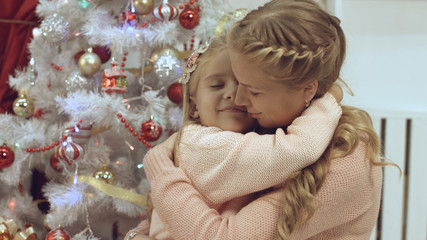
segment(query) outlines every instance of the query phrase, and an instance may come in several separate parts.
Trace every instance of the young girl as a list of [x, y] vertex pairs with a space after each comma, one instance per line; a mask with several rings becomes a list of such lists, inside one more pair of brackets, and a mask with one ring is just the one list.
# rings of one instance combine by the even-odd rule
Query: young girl
[[[300, 117], [295, 120], [285, 133], [283, 129], [278, 129], [274, 135], [259, 135], [252, 131], [255, 125], [255, 121], [243, 106], [237, 106], [234, 102], [237, 86], [237, 82], [232, 71], [228, 52], [224, 43], [217, 39], [208, 46], [201, 48], [190, 57], [183, 79], [184, 88], [183, 125], [179, 131], [178, 144], [174, 160], [192, 181], [194, 185], [203, 195], [208, 204], [222, 213], [231, 206], [240, 208], [254, 199], [249, 194], [266, 189], [281, 183], [294, 172], [316, 161], [326, 148], [341, 115], [341, 109], [332, 95], [328, 94], [308, 106], [315, 93], [315, 86], [306, 87], [305, 94], [308, 109]], [[160, 239], [172, 239], [157, 215], [155, 204], [151, 222], [150, 236]]]
[[[345, 106], [338, 127], [323, 126], [335, 132], [326, 150], [315, 164], [302, 168], [290, 175], [282, 171], [284, 178], [281, 185], [276, 185], [274, 190], [244, 206], [228, 206], [224, 209], [212, 207], [212, 199], [205, 199], [206, 193], [188, 176], [183, 168], [175, 168], [168, 158], [170, 152], [164, 147], [155, 148], [145, 157], [144, 164], [148, 179], [152, 187], [151, 195], [158, 214], [164, 222], [174, 239], [283, 239], [341, 239], [364, 240], [368, 239], [377, 219], [380, 201], [382, 180], [382, 166], [387, 165], [379, 160], [380, 143], [367, 113], [354, 107]], [[345, 38], [338, 19], [330, 15], [311, 0], [274, 0], [249, 13], [244, 19], [235, 24], [228, 34], [229, 52], [233, 71], [239, 83], [235, 103], [246, 106], [251, 116], [257, 119], [262, 127], [271, 128], [282, 127], [291, 132], [298, 119], [305, 116], [318, 100], [301, 115], [305, 107], [305, 89], [316, 82], [315, 98], [321, 100], [339, 76], [346, 49]], [[259, 184], [262, 175], [252, 179], [244, 178], [242, 164], [237, 169], [232, 166], [230, 174], [240, 174], [248, 184]], [[257, 158], [258, 163], [268, 163], [271, 157]], [[307, 147], [319, 146], [315, 142], [300, 147], [301, 152]], [[212, 191], [223, 188], [211, 181]], [[181, 163], [187, 160], [185, 155], [179, 156]], [[265, 152], [258, 149], [254, 154]], [[280, 150], [273, 149], [272, 154]], [[224, 179], [230, 176], [220, 175]]]

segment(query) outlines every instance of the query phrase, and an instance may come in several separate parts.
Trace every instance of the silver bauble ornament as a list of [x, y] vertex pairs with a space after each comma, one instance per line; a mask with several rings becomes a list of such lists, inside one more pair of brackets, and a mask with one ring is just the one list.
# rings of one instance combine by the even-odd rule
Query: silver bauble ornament
[[55, 14], [52, 15], [45, 18], [40, 25], [41, 36], [49, 43], [52, 44], [59, 44], [66, 41], [70, 38], [70, 31], [69, 22], [63, 17], [55, 13]]
[[168, 83], [177, 79], [180, 74], [181, 74], [180, 63], [178, 58], [172, 55], [170, 51], [166, 51], [163, 55], [158, 58], [154, 65], [155, 72], [160, 81], [164, 83]]
[[81, 75], [79, 71], [75, 71], [71, 73], [71, 75], [65, 80], [66, 86], [66, 90], [72, 92], [85, 88], [88, 86], [88, 82], [86, 78]]

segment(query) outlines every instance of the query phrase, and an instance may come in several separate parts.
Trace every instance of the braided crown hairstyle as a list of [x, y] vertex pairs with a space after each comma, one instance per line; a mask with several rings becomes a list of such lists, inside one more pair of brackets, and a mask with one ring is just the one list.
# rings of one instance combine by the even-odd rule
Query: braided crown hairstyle
[[[320, 97], [325, 94], [339, 77], [341, 68], [345, 57], [346, 46], [344, 33], [341, 28], [339, 19], [329, 14], [313, 1], [309, 0], [274, 0], [251, 12], [243, 19], [237, 22], [228, 32], [227, 41], [230, 48], [244, 55], [247, 60], [258, 64], [268, 78], [274, 81], [279, 81], [292, 89], [298, 89], [316, 80], [319, 84], [315, 97]], [[285, 201], [282, 214], [278, 224], [279, 239], [288, 239], [293, 231], [312, 217], [316, 209], [315, 197], [322, 185], [329, 169], [331, 159], [345, 156], [355, 150], [361, 140], [367, 144], [367, 152], [366, 156], [372, 164], [377, 166], [390, 165], [380, 161], [380, 144], [379, 139], [373, 128], [370, 116], [363, 110], [348, 106], [342, 106], [343, 113], [333, 137], [327, 149], [316, 163], [297, 172], [289, 178], [284, 189]]]

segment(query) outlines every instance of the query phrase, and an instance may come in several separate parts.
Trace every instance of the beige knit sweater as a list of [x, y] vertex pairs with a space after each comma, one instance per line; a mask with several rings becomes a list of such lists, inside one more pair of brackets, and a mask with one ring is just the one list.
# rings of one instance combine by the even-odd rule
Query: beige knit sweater
[[[207, 205], [219, 211], [223, 214], [236, 213], [230, 209], [240, 209], [254, 199], [250, 194], [282, 183], [294, 172], [315, 162], [325, 150], [332, 136], [342, 112], [335, 100], [329, 93], [314, 101], [310, 107], [287, 128], [287, 134], [281, 129], [277, 129], [276, 134], [268, 135], [259, 135], [255, 133], [242, 134], [221, 130], [217, 128], [195, 125], [185, 126], [181, 139], [177, 156], [179, 160], [181, 169], [186, 173], [193, 185], [204, 197]], [[156, 205], [153, 214], [150, 235], [158, 239], [172, 239], [157, 214]]]
[[[277, 239], [277, 224], [282, 210], [283, 190], [279, 189], [255, 200], [241, 208], [239, 204], [224, 204], [223, 208], [219, 210], [214, 209], [206, 203], [207, 199], [195, 189], [192, 182], [181, 168], [175, 168], [170, 159], [171, 154], [166, 148], [158, 147], [148, 153], [144, 160], [145, 170], [152, 187], [151, 197], [158, 214], [174, 239], [190, 239], [199, 240], [222, 239], [248, 240]], [[325, 181], [316, 198], [319, 203], [319, 207], [312, 218], [293, 232], [291, 236], [291, 240], [368, 240], [377, 219], [381, 195], [382, 177], [382, 169], [372, 165], [366, 157], [366, 144], [361, 141], [355, 151], [343, 158], [333, 159]]]

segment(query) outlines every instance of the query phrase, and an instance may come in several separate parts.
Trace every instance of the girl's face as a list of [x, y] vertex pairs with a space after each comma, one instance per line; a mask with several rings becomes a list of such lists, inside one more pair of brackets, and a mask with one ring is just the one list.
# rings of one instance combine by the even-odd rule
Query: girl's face
[[228, 51], [225, 50], [205, 64], [201, 72], [199, 83], [197, 87], [196, 95], [189, 98], [195, 103], [195, 109], [193, 117], [199, 117], [203, 124], [210, 127], [217, 127], [223, 130], [244, 133], [250, 131], [254, 128], [256, 121], [250, 117], [245, 107], [243, 106], [237, 106], [234, 102], [238, 85], [232, 70]]
[[305, 99], [311, 100], [311, 98], [307, 98], [306, 89], [294, 90], [288, 88], [282, 82], [271, 80], [268, 75], [261, 70], [262, 66], [249, 62], [243, 55], [236, 51], [230, 49], [230, 54], [232, 69], [239, 83], [235, 101], [239, 105], [245, 105], [250, 115], [257, 120], [260, 126], [264, 128], [275, 128], [284, 127], [290, 125], [294, 119], [300, 115], [305, 110]]

